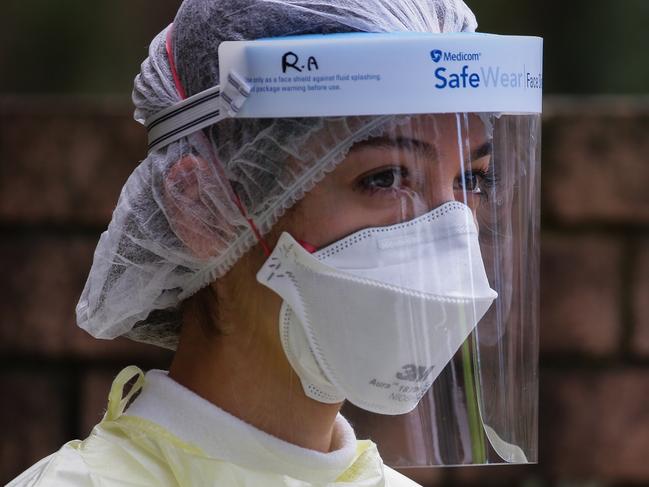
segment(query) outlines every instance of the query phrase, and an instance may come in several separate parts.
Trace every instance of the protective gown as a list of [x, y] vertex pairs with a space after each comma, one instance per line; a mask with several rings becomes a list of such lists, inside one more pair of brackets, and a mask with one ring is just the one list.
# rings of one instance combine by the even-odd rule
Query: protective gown
[[[133, 395], [145, 386], [145, 377], [137, 367], [128, 367], [117, 376], [111, 388], [107, 410], [102, 420], [85, 440], [74, 440], [64, 445], [59, 451], [40, 461], [9, 484], [10, 487], [27, 486], [191, 486], [208, 485], [212, 486], [271, 487], [276, 486], [305, 487], [309, 486], [416, 487], [417, 484], [383, 464], [374, 442], [355, 440], [355, 451], [340, 465], [340, 456], [325, 468], [304, 461], [301, 465], [283, 465], [284, 452], [270, 451], [277, 444], [282, 449], [307, 451], [257, 431], [263, 441], [250, 443], [246, 454], [253, 454], [256, 447], [259, 456], [258, 468], [253, 468], [256, 458], [249, 458], [250, 465], [224, 460], [230, 453], [217, 457], [184, 438], [179, 437], [160, 424], [135, 414], [140, 410], [146, 416], [147, 405], [136, 399], [131, 409], [125, 410]], [[226, 427], [225, 435], [236, 434], [236, 429], [253, 427], [233, 418], [235, 422], [232, 428]], [[137, 380], [128, 393], [124, 393], [125, 384], [133, 379]], [[158, 400], [155, 394], [148, 394], [148, 403]], [[222, 416], [228, 413], [218, 410]]]

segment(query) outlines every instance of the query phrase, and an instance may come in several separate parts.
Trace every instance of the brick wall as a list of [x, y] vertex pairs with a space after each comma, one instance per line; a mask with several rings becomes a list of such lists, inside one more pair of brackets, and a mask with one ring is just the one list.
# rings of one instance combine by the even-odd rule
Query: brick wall
[[[536, 466], [430, 470], [412, 473], [427, 485], [604, 485], [649, 485], [649, 230], [649, 102], [641, 99], [551, 99], [547, 101], [543, 137], [543, 194], [540, 464]], [[170, 354], [126, 341], [102, 342], [90, 338], [74, 326], [74, 309], [89, 268], [96, 241], [108, 222], [122, 184], [144, 153], [144, 133], [130, 117], [130, 107], [122, 100], [0, 98], [0, 385], [4, 395], [0, 417], [0, 481], [9, 479], [68, 440], [85, 436], [100, 417], [111, 379], [120, 368], [133, 362], [144, 368], [169, 366]]]

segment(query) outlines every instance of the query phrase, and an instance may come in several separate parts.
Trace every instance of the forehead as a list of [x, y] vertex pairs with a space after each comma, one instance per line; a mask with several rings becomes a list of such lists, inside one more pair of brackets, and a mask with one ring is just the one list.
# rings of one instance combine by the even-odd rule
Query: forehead
[[457, 144], [458, 140], [469, 140], [476, 143], [483, 142], [489, 138], [488, 128], [478, 114], [451, 113], [447, 114], [435, 114], [413, 115], [406, 121], [388, 130], [384, 135], [388, 137], [392, 136], [399, 137], [408, 136], [417, 138], [436, 145]]
[[387, 150], [403, 150], [425, 153], [433, 159], [440, 157], [449, 158], [457, 158], [461, 151], [467, 155], [482, 146], [491, 141], [491, 124], [476, 114], [428, 114], [404, 117], [386, 129], [379, 136], [357, 142], [350, 148], [350, 156], [364, 149]]

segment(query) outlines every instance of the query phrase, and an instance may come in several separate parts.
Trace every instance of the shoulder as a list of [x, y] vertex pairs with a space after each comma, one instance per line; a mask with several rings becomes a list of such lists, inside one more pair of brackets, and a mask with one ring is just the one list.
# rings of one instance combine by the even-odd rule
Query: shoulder
[[[124, 431], [123, 417], [121, 421], [103, 422], [96, 426], [84, 441], [75, 440], [68, 443], [55, 453], [41, 460], [7, 485], [7, 487], [48, 487], [52, 486], [83, 487], [134, 485], [145, 486], [173, 485], [173, 471], [160, 465], [159, 458], [155, 453], [161, 446], [144, 431], [134, 429], [131, 433], [138, 437], [136, 441]], [[152, 476], [149, 467], [157, 463], [158, 467], [156, 471], [157, 476]]]
[[398, 472], [394, 470], [386, 465], [384, 469], [386, 483], [386, 487], [421, 487], [420, 485], [409, 478]]
[[64, 485], [73, 487], [78, 486], [90, 486], [94, 485], [90, 478], [89, 471], [83, 460], [74, 447], [78, 442], [74, 441], [65, 445], [57, 452], [39, 461], [12, 481], [7, 484], [7, 487], [45, 487], [57, 485]]

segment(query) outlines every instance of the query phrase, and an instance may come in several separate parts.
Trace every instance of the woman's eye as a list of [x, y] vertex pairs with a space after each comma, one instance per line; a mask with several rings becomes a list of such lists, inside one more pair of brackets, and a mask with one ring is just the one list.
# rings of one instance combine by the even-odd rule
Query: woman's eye
[[466, 171], [460, 176], [456, 180], [454, 184], [454, 189], [458, 191], [466, 192], [485, 196], [494, 189], [497, 183], [496, 177], [493, 168], [490, 167], [488, 170], [472, 170]]
[[469, 171], [466, 171], [460, 179], [460, 185], [458, 189], [469, 192], [474, 193], [481, 193], [482, 191], [480, 184], [480, 174]]
[[362, 190], [379, 190], [397, 188], [401, 187], [405, 178], [407, 177], [407, 169], [400, 167], [391, 167], [376, 171], [361, 177], [357, 183], [357, 186]]

